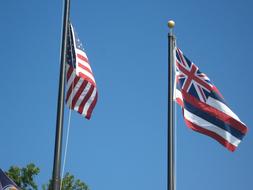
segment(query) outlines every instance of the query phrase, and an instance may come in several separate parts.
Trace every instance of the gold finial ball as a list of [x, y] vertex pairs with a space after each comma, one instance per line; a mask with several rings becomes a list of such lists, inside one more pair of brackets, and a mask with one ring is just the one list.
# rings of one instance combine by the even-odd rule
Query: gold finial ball
[[175, 22], [173, 20], [169, 20], [168, 22], [168, 26], [171, 30], [175, 25]]

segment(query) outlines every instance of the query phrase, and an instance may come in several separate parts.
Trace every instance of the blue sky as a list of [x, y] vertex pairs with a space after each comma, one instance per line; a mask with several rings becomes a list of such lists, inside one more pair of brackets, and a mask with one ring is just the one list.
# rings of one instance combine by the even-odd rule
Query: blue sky
[[[177, 143], [176, 158], [177, 190], [192, 189], [198, 190], [225, 189], [233, 190], [240, 189], [249, 189], [252, 185], [253, 157], [252, 148], [253, 144], [251, 126], [253, 126], [251, 109], [252, 105], [251, 72], [253, 68], [250, 57], [253, 48], [252, 7], [252, 1], [213, 1], [131, 0], [127, 1], [119, 0], [98, 1], [94, 0], [77, 1], [71, 0], [71, 19], [86, 50], [97, 82], [99, 97], [97, 105], [89, 122], [76, 113], [72, 114], [66, 170], [87, 183], [92, 190], [129, 190], [154, 190], [165, 190], [167, 186], [167, 52], [167, 20], [172, 19], [176, 21], [175, 33], [178, 45], [187, 56], [205, 73], [219, 89], [232, 109], [249, 127], [249, 132], [234, 154], [228, 151], [212, 139], [194, 132], [185, 126], [179, 107], [177, 113]], [[1, 148], [0, 167], [6, 171], [11, 165], [24, 166], [32, 161], [42, 170], [36, 180], [40, 186], [48, 181], [52, 173], [57, 100], [61, 30], [62, 1], [34, 1], [30, 0], [24, 1], [0, 1], [0, 20], [2, 27], [0, 38], [1, 58], [0, 82], [1, 86], [1, 120]], [[66, 131], [68, 109], [65, 109], [65, 133]]]

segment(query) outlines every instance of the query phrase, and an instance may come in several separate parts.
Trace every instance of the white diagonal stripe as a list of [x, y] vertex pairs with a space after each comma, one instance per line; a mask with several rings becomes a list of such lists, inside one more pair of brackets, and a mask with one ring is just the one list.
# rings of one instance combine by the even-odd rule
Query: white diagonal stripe
[[[67, 99], [67, 104], [70, 106], [72, 106], [72, 101], [78, 90], [83, 82], [83, 79], [81, 78], [80, 77], [78, 81], [72, 90], [68, 100]], [[72, 88], [71, 86], [70, 88]]]
[[177, 97], [178, 98], [182, 100], [183, 102], [183, 99], [181, 91], [177, 89], [175, 89], [174, 93], [175, 91], [174, 96], [173, 100], [174, 99], [175, 101]]
[[95, 87], [91, 95], [85, 105], [83, 110], [82, 114], [86, 116], [87, 114], [87, 112], [90, 106], [94, 100], [97, 92], [96, 88]]
[[79, 76], [79, 72], [83, 74], [93, 81], [95, 85], [95, 80], [92, 74], [90, 74], [87, 70], [80, 68], [82, 67], [78, 67], [77, 66], [76, 71], [77, 76]]
[[86, 62], [81, 59], [78, 59], [78, 62], [89, 69], [91, 72], [92, 70], [89, 63]]
[[237, 147], [241, 141], [228, 132], [207, 121], [193, 114], [185, 109], [184, 110], [184, 115], [185, 119], [186, 119], [191, 122], [197, 125], [202, 128], [206, 129], [215, 133], [221, 137], [226, 140], [230, 143]]
[[76, 53], [80, 54], [88, 60], [88, 58], [85, 52], [77, 48], [75, 49]]
[[206, 104], [207, 104], [226, 114], [239, 121], [242, 123], [237, 115], [227, 106], [223, 103], [219, 101], [218, 100], [213, 98], [209, 96], [206, 102]]
[[91, 84], [88, 82], [81, 94], [78, 99], [75, 106], [75, 110], [78, 111], [80, 105], [84, 98], [87, 94], [90, 88], [91, 88]]
[[74, 70], [71, 74], [70, 78], [67, 80], [67, 89], [72, 88], [74, 87], [71, 87], [72, 83], [74, 80], [76, 76], [76, 74]]

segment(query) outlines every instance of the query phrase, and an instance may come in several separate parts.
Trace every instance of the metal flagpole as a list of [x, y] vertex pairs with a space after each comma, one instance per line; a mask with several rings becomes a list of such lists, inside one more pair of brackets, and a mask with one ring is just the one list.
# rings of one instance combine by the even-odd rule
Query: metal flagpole
[[61, 161], [62, 143], [63, 125], [64, 105], [64, 100], [65, 80], [65, 67], [66, 57], [67, 37], [67, 31], [69, 20], [70, 4], [70, 0], [65, 0], [64, 5], [64, 11], [63, 18], [62, 23], [63, 21], [62, 28], [62, 38], [61, 53], [60, 74], [59, 81], [58, 98], [57, 111], [56, 130], [55, 141], [54, 158], [53, 173], [52, 180], [52, 184], [53, 190], [60, 190], [60, 184], [61, 178], [60, 180]]
[[173, 51], [174, 51], [175, 40], [175, 36], [173, 35], [172, 30], [175, 25], [174, 21], [170, 20], [168, 23], [168, 27], [170, 28], [170, 31], [168, 35], [168, 42], [169, 50], [168, 55], [169, 53], [168, 60], [168, 71], [169, 75], [168, 80], [168, 89], [169, 91], [168, 96], [169, 101], [168, 102], [168, 184], [168, 190], [175, 190], [175, 173], [174, 148], [175, 148], [174, 141], [175, 141], [174, 134], [174, 115], [173, 88], [173, 71], [174, 55]]

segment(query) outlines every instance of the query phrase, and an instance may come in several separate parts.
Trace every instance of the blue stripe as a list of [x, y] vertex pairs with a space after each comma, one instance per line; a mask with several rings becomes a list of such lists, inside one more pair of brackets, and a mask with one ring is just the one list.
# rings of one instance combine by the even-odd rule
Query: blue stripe
[[194, 85], [192, 83], [188, 92], [188, 94], [189, 94], [199, 100], [200, 100], [199, 96]]
[[180, 57], [178, 53], [179, 50], [177, 50], [176, 53], [176, 57], [179, 62], [180, 62]]
[[180, 92], [182, 88], [180, 83], [178, 81], [176, 84], [176, 90], [177, 88]]
[[198, 108], [192, 105], [184, 100], [184, 108], [188, 111], [197, 116], [205, 120], [222, 129], [228, 132], [237, 138], [241, 140], [244, 136], [244, 134], [239, 131], [223, 121], [205, 112], [204, 112]]
[[216, 92], [212, 90], [210, 94], [210, 98], [211, 97], [225, 104], [226, 105], [228, 105], [224, 102], [226, 101], [218, 94]]

